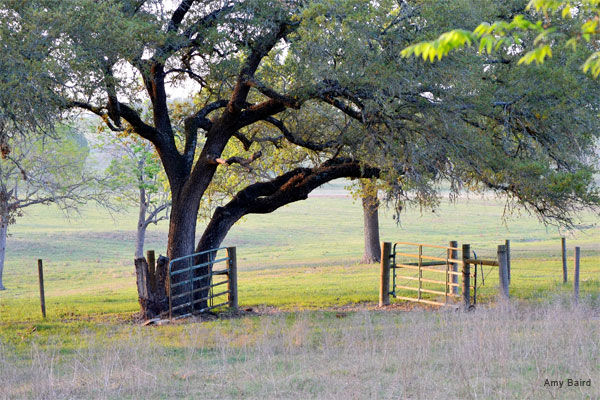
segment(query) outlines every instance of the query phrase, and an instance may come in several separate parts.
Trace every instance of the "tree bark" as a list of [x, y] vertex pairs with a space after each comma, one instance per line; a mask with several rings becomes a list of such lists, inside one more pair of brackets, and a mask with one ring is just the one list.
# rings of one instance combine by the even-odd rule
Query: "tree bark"
[[156, 317], [168, 311], [168, 298], [167, 294], [168, 278], [168, 268], [169, 262], [168, 258], [162, 256], [157, 259], [154, 276], [152, 276], [146, 258], [136, 258], [134, 261], [136, 271], [138, 294], [142, 317], [148, 319]]
[[362, 263], [379, 263], [381, 258], [380, 251], [379, 226], [378, 215], [379, 201], [376, 194], [364, 193], [362, 197], [362, 202], [364, 222], [364, 252], [362, 260]]

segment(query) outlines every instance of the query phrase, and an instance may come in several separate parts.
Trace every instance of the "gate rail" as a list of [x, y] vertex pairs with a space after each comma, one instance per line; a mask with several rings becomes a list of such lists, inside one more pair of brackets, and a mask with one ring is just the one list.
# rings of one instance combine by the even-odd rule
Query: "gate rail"
[[[207, 312], [213, 309], [227, 305], [233, 309], [237, 309], [238, 305], [237, 286], [237, 268], [236, 247], [221, 247], [192, 254], [174, 259], [169, 262], [168, 279], [169, 319], [173, 319], [173, 312], [189, 307], [190, 311], [175, 318], [182, 318], [197, 313]], [[208, 295], [203, 297], [194, 299], [194, 294], [208, 290]], [[207, 302], [208, 306], [198, 310], [194, 310], [194, 306], [202, 302]], [[225, 263], [226, 269], [213, 270], [214, 264]], [[202, 256], [206, 256], [209, 260], [194, 265], [195, 260]], [[227, 295], [227, 301], [216, 304], [214, 299]], [[226, 276], [225, 280], [214, 283], [213, 276]], [[215, 293], [215, 288], [227, 284], [227, 290]], [[197, 277], [195, 272], [201, 269], [209, 270], [204, 274]], [[226, 256], [217, 258], [218, 251], [226, 250]], [[199, 282], [205, 281], [209, 283], [200, 287], [193, 287]], [[174, 306], [174, 300], [185, 299], [183, 303]], [[178, 264], [187, 264], [182, 268], [173, 268]]]
[[[456, 247], [442, 246], [408, 242], [394, 242], [391, 257], [392, 261], [391, 265], [392, 273], [392, 289], [390, 294], [396, 298], [404, 300], [436, 305], [448, 305], [449, 298], [459, 298], [457, 290], [452, 290], [461, 286], [454, 277], [462, 276], [462, 273], [457, 272], [456, 266], [463, 261], [453, 258], [453, 254], [460, 249]], [[432, 248], [446, 250], [446, 257], [440, 257], [425, 255], [423, 253], [423, 248]], [[433, 279], [423, 278], [423, 271], [444, 274], [444, 281]], [[397, 245], [406, 246], [412, 246], [417, 247], [417, 254], [397, 251]], [[398, 296], [395, 288], [417, 292], [417, 297]], [[443, 302], [425, 299], [422, 297], [423, 293], [439, 295], [445, 296]], [[418, 282], [418, 287], [405, 286], [396, 284], [398, 279], [400, 279]], [[440, 285], [444, 285], [444, 291], [423, 288], [423, 283], [428, 283]], [[418, 271], [417, 277], [404, 275], [399, 274], [402, 269], [414, 270]], [[416, 259], [418, 262], [413, 262], [397, 263], [397, 256], [401, 256]], [[429, 267], [444, 266], [444, 269], [432, 268]]]

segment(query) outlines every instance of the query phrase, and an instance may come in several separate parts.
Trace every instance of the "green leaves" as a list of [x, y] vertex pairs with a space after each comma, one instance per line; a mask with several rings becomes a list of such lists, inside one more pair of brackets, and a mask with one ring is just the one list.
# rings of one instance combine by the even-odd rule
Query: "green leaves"
[[111, 177], [110, 181], [113, 193], [117, 201], [126, 205], [138, 206], [140, 201], [140, 193], [144, 193], [145, 201], [154, 206], [165, 203], [169, 192], [168, 182], [159, 158], [151, 144], [128, 131], [123, 132], [115, 137], [112, 132], [107, 133], [101, 130], [98, 143], [96, 147], [102, 151], [110, 153], [113, 158], [105, 172]]
[[582, 68], [585, 73], [589, 72], [594, 76], [592, 77], [597, 78], [600, 74], [600, 52], [596, 52], [589, 56], [588, 58], [583, 65]]
[[[546, 13], [551, 12], [557, 13], [562, 7], [563, 11], [562, 13], [563, 18], [567, 16], [571, 9], [571, 1], [563, 0], [531, 0], [526, 8], [530, 9], [534, 9], [537, 11], [542, 11]], [[563, 12], [566, 8], [567, 12]]]
[[547, 57], [552, 57], [552, 51], [549, 45], [544, 45], [528, 52], [522, 57], [518, 60], [518, 65], [524, 64], [528, 65], [534, 62], [539, 65], [542, 64]]
[[[596, 40], [600, 32], [600, 0], [586, 0], [575, 3], [563, 0], [531, 0], [526, 8], [543, 14], [547, 21], [539, 20], [533, 23], [523, 15], [516, 15], [511, 22], [503, 21], [497, 21], [492, 24], [484, 22], [477, 26], [472, 33], [460, 30], [455, 30], [442, 34], [436, 40], [417, 43], [409, 46], [401, 52], [403, 57], [416, 56], [422, 56], [424, 60], [432, 62], [445, 56], [452, 50], [466, 46], [470, 46], [472, 42], [478, 42], [478, 52], [491, 54], [503, 47], [509, 49], [512, 44], [524, 45], [518, 32], [537, 32], [536, 38], [532, 41], [533, 49], [526, 51], [517, 63], [528, 65], [535, 62], [538, 66], [553, 56], [552, 46], [567, 35], [571, 37], [564, 41], [564, 46], [576, 52], [578, 42], [583, 38], [587, 43]], [[594, 78], [600, 76], [600, 57], [599, 53], [593, 53], [586, 60], [582, 66], [582, 71], [591, 73]], [[551, 26], [550, 15], [559, 14], [563, 20], [580, 20], [564, 26], [561, 25]], [[579, 23], [579, 33], [573, 34], [571, 29], [572, 25]], [[562, 33], [559, 29], [566, 29]]]
[[402, 57], [410, 57], [411, 55], [420, 56], [425, 60], [432, 62], [437, 58], [440, 61], [443, 56], [446, 56], [451, 50], [465, 46], [469, 47], [476, 38], [474, 33], [464, 30], [457, 29], [443, 34], [436, 40], [428, 42], [423, 42], [409, 46], [401, 52]]
[[[497, 21], [492, 24], [483, 22], [471, 32], [462, 30], [454, 30], [443, 34], [436, 40], [418, 43], [408, 47], [401, 52], [403, 57], [416, 56], [421, 56], [432, 63], [437, 57], [438, 61], [452, 50], [466, 46], [470, 46], [474, 42], [479, 42], [478, 49], [480, 53], [497, 51], [503, 46], [507, 48], [512, 45], [522, 43], [521, 38], [515, 31], [530, 31], [539, 32], [533, 44], [539, 44], [546, 41], [555, 30], [554, 28], [545, 29], [540, 21], [534, 23], [528, 20], [522, 15], [517, 15], [511, 22]], [[552, 56], [550, 46], [542, 43], [539, 47], [527, 53], [518, 63], [529, 64], [534, 61], [541, 63], [548, 57]]]

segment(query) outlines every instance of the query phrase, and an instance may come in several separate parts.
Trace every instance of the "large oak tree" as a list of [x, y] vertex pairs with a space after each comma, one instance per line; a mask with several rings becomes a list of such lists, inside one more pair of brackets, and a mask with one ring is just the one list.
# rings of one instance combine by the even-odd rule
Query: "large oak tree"
[[[83, 109], [99, 115], [111, 130], [130, 129], [154, 145], [169, 181], [172, 201], [167, 255], [171, 259], [219, 246], [232, 226], [245, 215], [272, 212], [284, 205], [307, 198], [309, 191], [335, 178], [382, 178], [388, 183], [388, 199], [399, 205], [408, 201], [435, 205], [442, 182], [450, 182], [452, 191], [491, 189], [547, 220], [572, 223], [572, 211], [598, 203], [589, 160], [597, 123], [584, 109], [597, 107], [597, 90], [573, 75], [573, 62], [566, 56], [544, 71], [516, 68], [513, 56], [491, 58], [470, 51], [431, 66], [402, 59], [399, 51], [415, 41], [431, 38], [450, 28], [457, 19], [474, 28], [479, 21], [494, 17], [508, 18], [524, 9], [523, 1], [454, 2], [386, 0], [367, 2], [363, 0], [184, 0], [173, 3], [157, 1], [68, 0], [63, 2], [37, 1], [25, 2], [4, 1], [2, 7], [23, 21], [38, 20], [46, 24], [42, 37], [49, 46], [44, 63], [54, 59], [46, 88], [61, 100], [62, 109]], [[221, 199], [197, 241], [195, 232], [200, 204], [223, 183], [232, 190]], [[177, 85], [193, 92], [185, 115], [170, 101], [169, 92], [177, 92]], [[151, 104], [151, 118], [144, 118], [138, 106], [146, 98]], [[148, 314], [160, 312], [165, 303], [146, 305]], [[4, 24], [16, 36], [25, 32]], [[568, 89], [574, 96], [563, 96]]]

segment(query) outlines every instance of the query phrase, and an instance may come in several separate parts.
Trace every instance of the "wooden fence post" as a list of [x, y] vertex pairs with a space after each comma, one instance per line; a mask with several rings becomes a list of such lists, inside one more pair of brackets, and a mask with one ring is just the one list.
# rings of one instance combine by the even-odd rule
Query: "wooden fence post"
[[148, 250], [147, 253], [147, 260], [149, 276], [149, 280], [151, 289], [154, 293], [156, 290], [156, 270], [155, 251], [153, 250]]
[[40, 295], [41, 309], [43, 317], [44, 318], [46, 318], [46, 314], [45, 297], [44, 289], [43, 268], [43, 263], [42, 259], [38, 259], [38, 267], [39, 283]]
[[470, 264], [466, 260], [470, 259], [471, 255], [470, 244], [463, 244], [462, 248], [463, 270], [462, 268], [463, 287], [463, 291], [462, 296], [465, 310], [469, 311], [471, 301], [470, 300]]
[[[450, 252], [450, 258], [454, 259], [454, 260], [458, 259], [458, 250], [456, 249], [458, 246], [458, 242], [456, 241], [450, 241], [449, 243], [449, 247], [453, 248]], [[458, 285], [459, 280], [458, 279], [458, 275], [452, 273], [452, 277], [451, 282], [456, 285]], [[451, 271], [455, 273], [459, 272], [458, 271], [458, 263], [454, 263], [449, 264], [451, 265]], [[459, 291], [459, 287], [457, 286], [453, 286], [452, 289], [452, 293], [458, 295]]]
[[228, 272], [228, 299], [229, 307], [235, 310], [239, 309], [238, 308], [238, 295], [237, 272], [237, 264], [236, 247], [227, 247], [227, 255], [229, 259]]
[[381, 262], [380, 281], [379, 304], [380, 307], [385, 306], [390, 304], [389, 294], [390, 290], [390, 270], [391, 262], [390, 257], [392, 244], [389, 242], [382, 242], [381, 247]]
[[574, 297], [575, 303], [578, 303], [579, 299], [579, 286], [580, 264], [580, 247], [575, 247], [575, 256], [574, 285]]
[[507, 265], [507, 269], [508, 283], [510, 286], [511, 276], [511, 257], [510, 240], [506, 239], [508, 240], [505, 240], [506, 251]]
[[499, 290], [500, 298], [504, 300], [508, 300], [509, 298], [508, 268], [507, 261], [507, 253], [505, 245], [499, 245], [497, 250], [497, 254], [499, 266]]
[[563, 237], [561, 238], [562, 256], [563, 277], [563, 284], [568, 282], [567, 281], [567, 254], [566, 243], [566, 239], [567, 238]]

